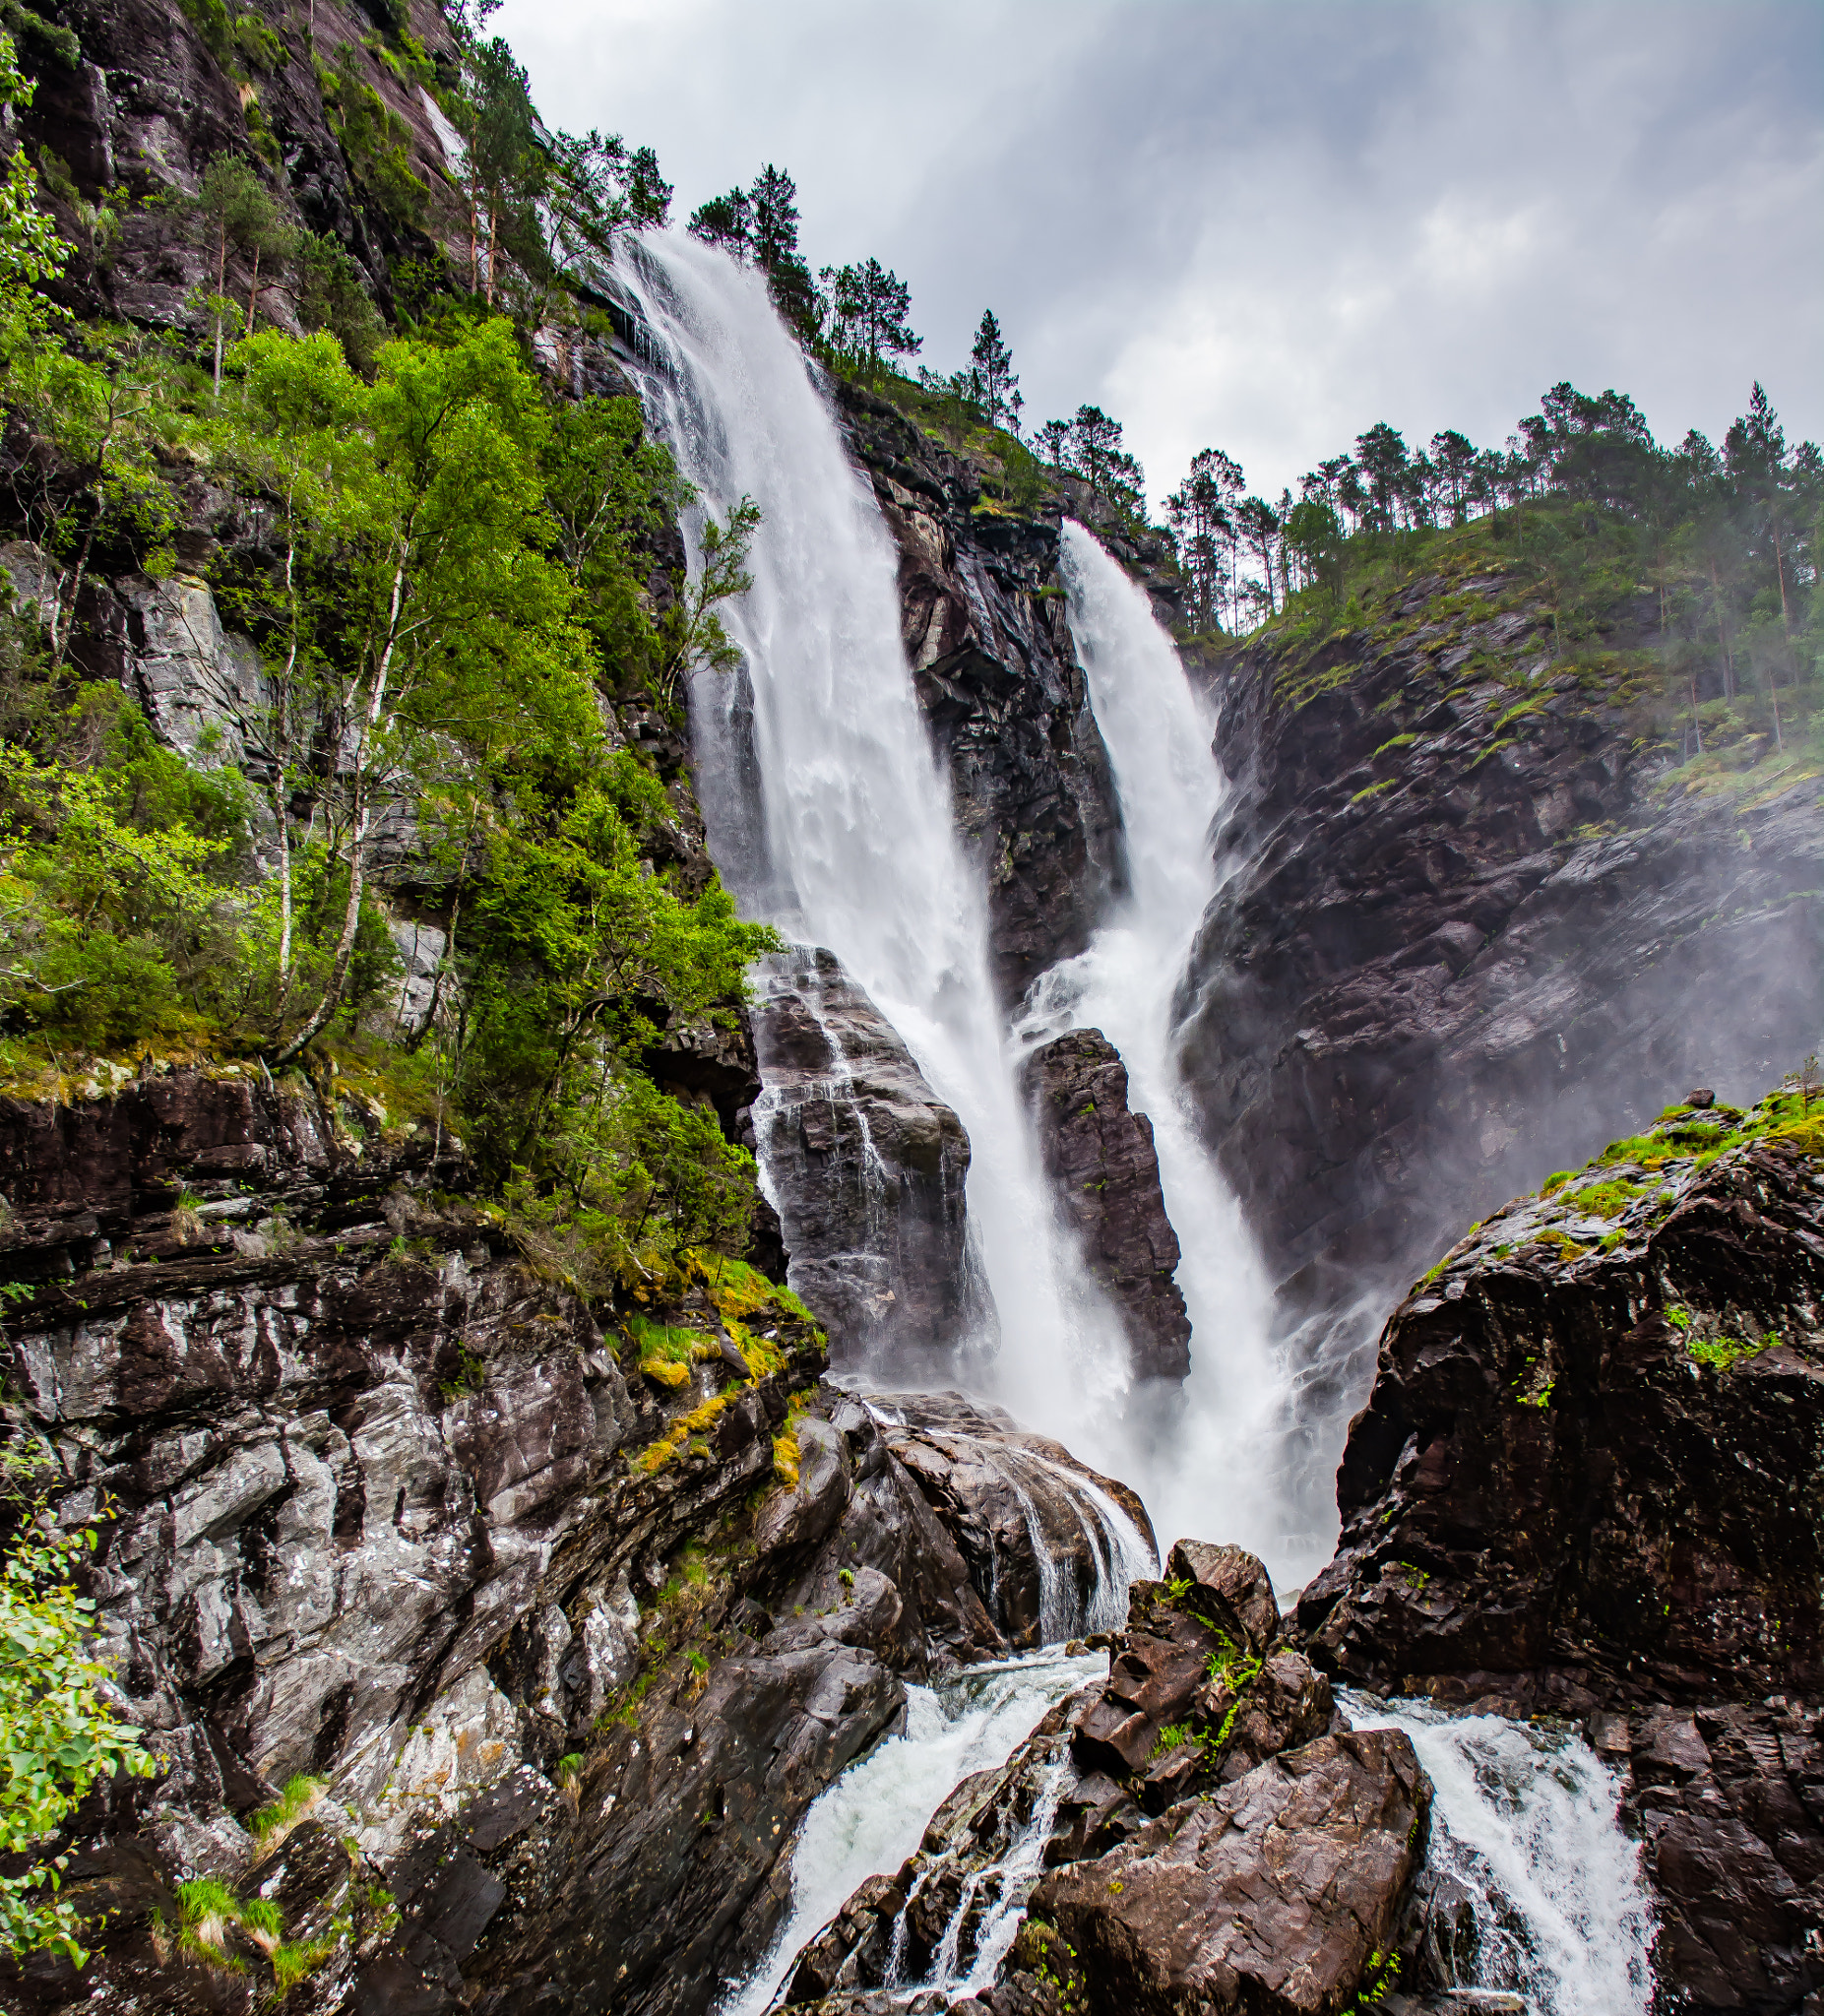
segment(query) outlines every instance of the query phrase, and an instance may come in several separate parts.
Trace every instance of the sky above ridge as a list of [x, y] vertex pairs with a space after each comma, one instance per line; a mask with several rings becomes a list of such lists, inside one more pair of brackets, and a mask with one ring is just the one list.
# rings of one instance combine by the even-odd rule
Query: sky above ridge
[[517, 49], [546, 120], [653, 145], [675, 191], [674, 219], [773, 161], [795, 176], [811, 268], [875, 255], [909, 281], [923, 363], [961, 366], [983, 306], [995, 309], [1020, 372], [1029, 425], [1097, 403], [1123, 422], [1156, 503], [1206, 444], [1237, 456], [1253, 488], [1271, 495], [1379, 419], [1417, 445], [1445, 426], [1497, 446], [1556, 380], [1631, 393], [1662, 440], [1696, 426], [1718, 439], [1759, 376], [1794, 438], [1824, 439], [1824, 6], [1813, 0], [1703, 5], [1279, 0], [507, 0], [493, 25]]

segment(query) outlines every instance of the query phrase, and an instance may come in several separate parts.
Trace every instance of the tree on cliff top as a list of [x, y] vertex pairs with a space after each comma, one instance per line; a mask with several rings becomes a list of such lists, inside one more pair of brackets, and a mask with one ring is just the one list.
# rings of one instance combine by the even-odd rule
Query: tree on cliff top
[[824, 311], [815, 283], [799, 252], [795, 182], [789, 173], [768, 162], [750, 189], [736, 188], [700, 206], [687, 224], [691, 234], [729, 253], [740, 264], [752, 263], [766, 275], [775, 306], [804, 342], [813, 341], [819, 332]]
[[864, 367], [869, 376], [878, 377], [883, 356], [911, 356], [922, 348], [922, 341], [910, 327], [910, 287], [871, 256], [863, 264], [824, 269], [821, 277], [828, 290], [834, 348], [852, 363]]
[[998, 322], [991, 310], [984, 310], [971, 352], [972, 373], [978, 390], [978, 400], [988, 425], [1003, 425], [1018, 435], [1018, 416], [1024, 403], [1009, 349], [1003, 340]]
[[1145, 522], [1144, 472], [1137, 459], [1123, 450], [1123, 425], [1097, 407], [1084, 404], [1069, 420], [1052, 420], [1039, 429], [1035, 443], [1042, 459], [1084, 480], [1123, 516], [1134, 522]]

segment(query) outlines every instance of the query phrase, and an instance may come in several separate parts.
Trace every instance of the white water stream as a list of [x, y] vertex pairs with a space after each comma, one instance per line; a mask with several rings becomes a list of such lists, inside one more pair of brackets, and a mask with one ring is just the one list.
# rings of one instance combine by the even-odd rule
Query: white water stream
[[[1270, 1344], [1268, 1291], [1234, 1200], [1200, 1142], [1178, 1086], [1171, 1012], [1194, 929], [1216, 887], [1207, 834], [1226, 788], [1181, 666], [1142, 597], [1085, 532], [1068, 529], [1062, 557], [1073, 630], [1114, 771], [1129, 850], [1132, 894], [1088, 949], [1039, 982], [1018, 1034], [1003, 1029], [989, 978], [985, 891], [958, 840], [901, 643], [896, 555], [867, 486], [847, 460], [836, 423], [756, 277], [691, 240], [660, 237], [622, 267], [670, 365], [652, 393], [657, 419], [704, 501], [719, 513], [751, 495], [764, 513], [750, 560], [754, 589], [723, 617], [747, 661], [744, 680], [701, 681], [693, 698], [703, 802], [716, 861], [746, 912], [835, 953], [906, 1040], [931, 1086], [961, 1116], [974, 1148], [967, 1201], [1000, 1329], [975, 1339], [969, 1383], [1144, 1492], [1167, 1541], [1180, 1533], [1249, 1544], [1287, 1586], [1322, 1565], [1335, 1534], [1290, 1511], [1337, 1460], [1341, 1420], [1300, 1421], [1295, 1371]], [[1638, 2016], [1650, 1996], [1645, 1903], [1604, 1768], [1579, 1744], [1488, 1719], [1457, 1720], [1399, 1710], [1436, 1784], [1438, 1838], [1484, 1909], [1489, 1957], [1550, 2016]], [[1185, 1250], [1178, 1277], [1194, 1326], [1190, 1382], [1164, 1406], [1131, 1392], [1120, 1329], [1056, 1224], [1015, 1080], [1021, 1050], [1070, 1026], [1099, 1026], [1124, 1055], [1135, 1106], [1153, 1117], [1168, 1213]], [[797, 1950], [866, 1874], [896, 1867], [958, 1778], [1003, 1758], [1079, 1674], [1047, 1661], [1011, 1668], [1003, 1692], [915, 1692], [908, 1731], [849, 1771], [810, 1811], [795, 1851], [793, 1913], [775, 1953], [727, 2005], [742, 2016], [764, 2009]], [[1118, 1603], [1130, 1568], [1111, 1559], [1102, 1597]]]
[[1101, 1656], [1065, 1658], [1052, 1653], [967, 1670], [933, 1688], [909, 1684], [906, 1732], [882, 1743], [845, 1774], [809, 1809], [792, 1853], [792, 1909], [768, 1957], [723, 2002], [719, 2016], [757, 2016], [768, 2007], [802, 1946], [833, 1918], [855, 1888], [870, 1875], [893, 1873], [916, 1848], [931, 1814], [964, 1777], [1001, 1765], [1054, 1703], [1106, 1670]]
[[1342, 1703], [1356, 1729], [1399, 1728], [1408, 1733], [1436, 1791], [1428, 1863], [1456, 1878], [1473, 1897], [1482, 1949], [1474, 1981], [1459, 1984], [1519, 1991], [1535, 2016], [1646, 2016], [1653, 1997], [1651, 1902], [1642, 1876], [1640, 1851], [1616, 1823], [1621, 1791], [1613, 1774], [1576, 1734], [1483, 1716], [1451, 1716], [1417, 1701], [1385, 1704], [1352, 1692]]
[[[763, 512], [748, 562], [755, 586], [723, 615], [745, 657], [752, 724], [732, 718], [746, 703], [738, 681], [699, 679], [692, 706], [699, 746], [718, 747], [726, 775], [750, 737], [762, 809], [739, 778], [702, 795], [715, 859], [744, 908], [803, 942], [829, 947], [900, 1033], [932, 1087], [961, 1116], [973, 1146], [967, 1204], [999, 1324], [999, 1383], [1031, 1421], [1043, 1395], [1069, 1393], [1071, 1419], [1034, 1420], [1057, 1431], [1121, 1409], [1127, 1356], [1111, 1312], [1059, 1230], [1013, 1076], [1011, 1052], [988, 975], [986, 893], [954, 829], [947, 783], [934, 760], [901, 640], [896, 550], [796, 346], [773, 311], [762, 280], [692, 239], [650, 239], [623, 271], [671, 362], [670, 375], [653, 383], [658, 421], [702, 499], [720, 514], [749, 495]], [[990, 1384], [985, 1337], [977, 1387]]]

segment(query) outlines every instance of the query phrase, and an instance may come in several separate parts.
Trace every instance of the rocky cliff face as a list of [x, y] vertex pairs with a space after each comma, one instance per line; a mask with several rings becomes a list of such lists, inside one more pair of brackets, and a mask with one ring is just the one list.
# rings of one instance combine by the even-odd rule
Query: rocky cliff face
[[[313, 38], [270, 33], [235, 35], [228, 16], [200, 28], [175, 0], [76, 0], [56, 12], [81, 46], [74, 58], [28, 33], [26, 55], [39, 82], [24, 123], [28, 142], [58, 155], [81, 194], [92, 199], [120, 181], [139, 199], [154, 192], [195, 196], [207, 161], [224, 149], [285, 166], [283, 204], [299, 223], [337, 239], [350, 252], [383, 304], [391, 306], [394, 261], [428, 250], [427, 231], [467, 229], [426, 94], [370, 45], [376, 24], [365, 10], [321, 0], [312, 17]], [[190, 296], [215, 276], [200, 233], [184, 233], [171, 211], [129, 209], [117, 243], [96, 249], [53, 185], [51, 203], [64, 214], [78, 250], [62, 288], [80, 313], [117, 315], [143, 324], [186, 326], [199, 312]], [[346, 151], [311, 61], [348, 49], [353, 85], [373, 95], [387, 138], [423, 190], [416, 223], [385, 199], [382, 163], [358, 147]], [[437, 7], [419, 2], [397, 10], [434, 66], [454, 66], [449, 31]], [[268, 313], [288, 314], [291, 304], [282, 287], [263, 296]]]
[[1206, 919], [1191, 965], [1186, 1069], [1209, 1134], [1299, 1310], [1334, 1306], [1369, 1282], [1409, 1280], [1471, 1216], [1644, 1122], [1685, 1085], [1718, 1085], [1742, 1097], [1813, 1049], [1824, 1011], [1824, 951], [1819, 935], [1824, 841], [1812, 783], [1741, 802], [1685, 793], [1642, 711], [1638, 646], [1655, 641], [1647, 597], [1570, 663], [1555, 662], [1551, 614], [1536, 588], [1485, 570], [1409, 581], [1370, 621], [1313, 644], [1280, 638], [1231, 652], [1209, 667], [1221, 755], [1236, 787], [1219, 847], [1234, 871]]
[[970, 1142], [954, 1111], [935, 1097], [900, 1037], [830, 953], [804, 948], [764, 962], [752, 1014], [764, 1090], [752, 1122], [790, 1258], [790, 1283], [836, 1337], [839, 1363], [932, 1365], [978, 1340], [991, 1315], [971, 1256], [965, 1206]]
[[[790, 1894], [784, 1852], [805, 1804], [900, 1712], [902, 1681], [1030, 1643], [1040, 1627], [1038, 1551], [1130, 1494], [987, 1413], [889, 1394], [870, 1410], [818, 1387], [823, 1337], [756, 1273], [722, 1263], [602, 1320], [523, 1261], [501, 1217], [462, 1202], [461, 1147], [433, 1123], [387, 1118], [369, 1089], [334, 1078], [320, 1089], [232, 1067], [158, 1075], [56, 1106], [0, 1101], [1, 1237], [10, 1273], [36, 1285], [8, 1314], [11, 1428], [44, 1453], [34, 1480], [67, 1524], [96, 1520], [100, 1648], [160, 1764], [156, 1780], [118, 1789], [75, 1839], [68, 1894], [114, 1915], [79, 1986], [66, 1962], [34, 1958], [7, 1989], [18, 2008], [250, 2008], [271, 1975], [259, 1943], [228, 1922], [219, 1951], [172, 1943], [183, 1883], [212, 1876], [242, 1898], [281, 1896], [287, 1939], [315, 1953], [297, 2008], [506, 2008], [538, 1983], [570, 1982], [573, 2007], [706, 2008], [721, 1974], [758, 1957]], [[1110, 1561], [1058, 1546], [1087, 1606]], [[308, 1780], [285, 1823], [257, 1820], [293, 1778]], [[1006, 1516], [1011, 1476], [1028, 1514]]]
[[1303, 1594], [1298, 1610], [1314, 1658], [1351, 1679], [1451, 1702], [1583, 1716], [1592, 1740], [1621, 1771], [1665, 1916], [1658, 1961], [1663, 1985], [1691, 2007], [1788, 2011], [1824, 1979], [1809, 1933], [1824, 1855], [1824, 1796], [1820, 1793], [1820, 1531], [1812, 1480], [1824, 1456], [1824, 1138], [1793, 1099], [1742, 1112], [1683, 1107], [1541, 1197], [1521, 1198], [1480, 1226], [1404, 1301], [1387, 1326], [1371, 1403], [1352, 1427], [1338, 1485], [1345, 1532], [1336, 1560]]
[[1127, 1073], [1119, 1055], [1099, 1030], [1074, 1031], [1038, 1048], [1024, 1065], [1024, 1087], [1035, 1113], [1040, 1146], [1061, 1211], [1076, 1231], [1090, 1272], [1107, 1291], [1120, 1316], [1140, 1377], [1181, 1380], [1189, 1370], [1190, 1321], [1173, 1274], [1180, 1256], [1179, 1241], [1165, 1214], [1152, 1130], [1148, 1116], [1129, 1111]]
[[856, 387], [837, 387], [838, 411], [899, 547], [904, 635], [918, 697], [950, 776], [959, 826], [987, 870], [995, 976], [1005, 1001], [1015, 1001], [1038, 973], [1083, 946], [1125, 876], [1109, 764], [1070, 635], [1056, 567], [1061, 504], [1053, 500], [1042, 517], [1026, 519], [983, 504], [978, 473], [891, 406]]

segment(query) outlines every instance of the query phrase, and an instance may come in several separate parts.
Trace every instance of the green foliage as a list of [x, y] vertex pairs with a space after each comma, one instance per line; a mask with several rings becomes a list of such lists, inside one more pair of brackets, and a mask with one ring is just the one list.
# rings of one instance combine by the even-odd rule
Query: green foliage
[[277, 1801], [253, 1814], [247, 1824], [260, 1854], [265, 1854], [316, 1804], [325, 1789], [323, 1780], [305, 1775], [297, 1775], [286, 1781]]
[[46, 1947], [81, 1967], [89, 1957], [78, 1936], [83, 1928], [80, 1911], [57, 1894], [67, 1855], [46, 1857], [44, 1850], [96, 1781], [116, 1775], [152, 1776], [157, 1766], [138, 1741], [139, 1731], [119, 1721], [98, 1690], [112, 1674], [88, 1649], [97, 1623], [93, 1602], [77, 1594], [74, 1575], [96, 1540], [94, 1527], [78, 1535], [58, 1533], [42, 1506], [31, 1509], [0, 1562], [0, 1850], [8, 1858], [8, 1873], [0, 1876], [0, 1950], [16, 1956]]
[[1756, 1355], [1767, 1349], [1777, 1347], [1781, 1341], [1777, 1336], [1770, 1334], [1760, 1339], [1740, 1338], [1722, 1335], [1711, 1337], [1687, 1337], [1686, 1350], [1693, 1360], [1720, 1370], [1726, 1370], [1742, 1359]]
[[345, 42], [339, 45], [333, 70], [318, 64], [318, 80], [333, 126], [357, 182], [370, 194], [388, 216], [401, 223], [413, 223], [422, 217], [430, 189], [411, 168], [408, 158], [410, 130], [366, 82], [355, 43]]

